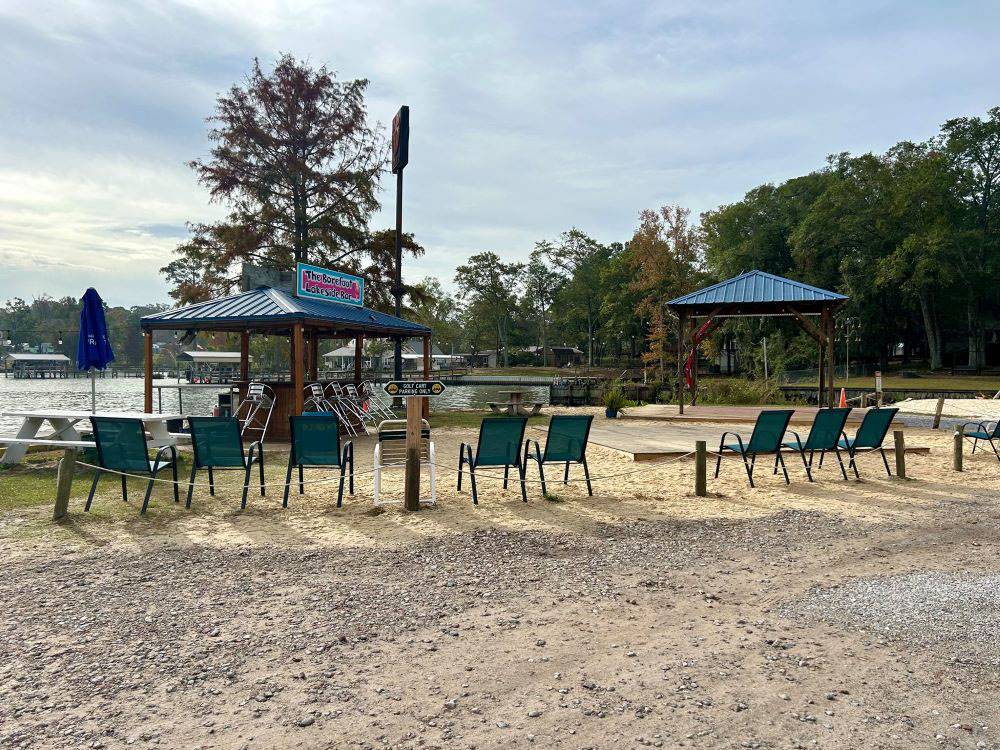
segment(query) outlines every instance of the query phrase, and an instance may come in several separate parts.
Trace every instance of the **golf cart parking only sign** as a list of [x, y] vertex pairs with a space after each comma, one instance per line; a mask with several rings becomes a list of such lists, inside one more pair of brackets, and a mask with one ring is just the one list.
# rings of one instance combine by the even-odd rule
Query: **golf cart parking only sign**
[[441, 395], [445, 389], [445, 385], [440, 381], [391, 381], [384, 386], [384, 390], [389, 396], [396, 397], [428, 397]]

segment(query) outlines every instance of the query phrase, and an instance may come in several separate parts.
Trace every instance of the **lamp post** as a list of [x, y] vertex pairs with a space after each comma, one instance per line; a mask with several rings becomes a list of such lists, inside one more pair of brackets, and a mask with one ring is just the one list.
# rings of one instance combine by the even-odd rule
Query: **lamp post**
[[[402, 253], [402, 207], [403, 171], [408, 162], [409, 107], [403, 104], [393, 119], [392, 134], [392, 173], [396, 175], [396, 222], [395, 245], [395, 275], [393, 291], [394, 299], [394, 311], [396, 318], [401, 317], [401, 306], [403, 290], [401, 273]], [[402, 377], [402, 340], [398, 335], [394, 340], [394, 378], [399, 381]]]

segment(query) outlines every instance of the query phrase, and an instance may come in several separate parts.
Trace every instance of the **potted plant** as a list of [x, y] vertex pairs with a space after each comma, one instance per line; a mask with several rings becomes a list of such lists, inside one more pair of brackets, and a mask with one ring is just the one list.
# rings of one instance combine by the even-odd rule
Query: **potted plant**
[[603, 401], [605, 408], [605, 413], [607, 418], [616, 418], [620, 412], [624, 413], [624, 408], [630, 404], [625, 397], [623, 392], [618, 385], [614, 385], [606, 390], [603, 397]]

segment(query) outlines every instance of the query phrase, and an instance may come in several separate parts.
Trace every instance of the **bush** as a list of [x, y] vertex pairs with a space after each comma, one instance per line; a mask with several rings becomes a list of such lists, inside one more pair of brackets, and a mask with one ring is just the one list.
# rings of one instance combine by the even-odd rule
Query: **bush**
[[635, 402], [627, 399], [621, 387], [617, 385], [613, 385], [604, 392], [603, 397], [603, 403], [605, 408], [616, 412], [623, 412], [625, 408], [635, 406]]
[[757, 405], [778, 404], [784, 401], [783, 394], [774, 381], [756, 380], [751, 380], [743, 378], [723, 378], [703, 381], [699, 386], [699, 402], [703, 404], [734, 405]]

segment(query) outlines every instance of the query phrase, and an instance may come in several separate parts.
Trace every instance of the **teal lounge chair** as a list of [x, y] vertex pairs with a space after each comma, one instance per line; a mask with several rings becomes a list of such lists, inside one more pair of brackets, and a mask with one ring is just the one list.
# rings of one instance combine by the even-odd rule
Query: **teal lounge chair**
[[[974, 440], [972, 453], [975, 453], [979, 441], [987, 441], [999, 461], [1000, 455], [995, 441], [1000, 441], [1000, 421], [995, 422], [992, 430], [988, 429], [989, 422], [968, 422], [962, 425], [963, 434], [964, 438]], [[977, 430], [965, 431], [971, 425], [977, 427]]]
[[[559, 415], [551, 417], [548, 429], [545, 448], [543, 453], [538, 441], [529, 440], [525, 441], [524, 467], [526, 472], [528, 459], [537, 460], [543, 496], [547, 492], [543, 468], [544, 463], [565, 463], [563, 485], [568, 483], [570, 463], [582, 464], [589, 496], [593, 495], [586, 458], [586, 450], [588, 443], [589, 433], [593, 419], [593, 415]], [[534, 454], [530, 449], [534, 442]]]
[[141, 420], [129, 418], [91, 417], [99, 468], [96, 472], [85, 507], [85, 512], [90, 510], [99, 481], [105, 470], [124, 473], [121, 477], [122, 498], [127, 501], [127, 478], [124, 474], [140, 474], [149, 477], [146, 491], [140, 514], [146, 512], [157, 473], [167, 468], [172, 468], [175, 503], [179, 501], [176, 448], [172, 445], [161, 447], [151, 462], [149, 456], [144, 425]]
[[337, 507], [342, 507], [345, 479], [345, 471], [349, 466], [349, 494], [354, 495], [354, 464], [353, 445], [350, 440], [345, 443], [342, 450], [340, 444], [340, 420], [333, 412], [316, 412], [290, 417], [291, 433], [291, 444], [284, 491], [283, 507], [287, 507], [293, 467], [298, 466], [298, 483], [299, 495], [304, 494], [304, 467], [335, 467], [340, 469], [340, 476]]
[[[817, 412], [806, 441], [802, 441], [798, 433], [794, 431], [789, 431], [794, 438], [794, 442], [783, 442], [782, 446], [799, 452], [809, 480], [813, 482], [812, 468], [815, 451], [820, 451], [820, 464], [821, 468], [826, 451], [832, 451], [836, 454], [844, 480], [849, 479], [840, 453], [839, 444], [851, 408], [824, 408]], [[808, 463], [805, 453], [809, 453]]]
[[[755, 487], [753, 475], [757, 454], [775, 454], [775, 474], [780, 463], [786, 483], [790, 483], [787, 471], [780, 450], [786, 429], [794, 410], [763, 410], [759, 414], [748, 442], [745, 443], [739, 434], [732, 432], [723, 432], [718, 453], [715, 477], [718, 478], [724, 451], [735, 452], [742, 457], [751, 487]], [[726, 439], [730, 434], [737, 439], [736, 443], [726, 443]]]
[[196, 472], [204, 467], [208, 471], [211, 496], [215, 495], [214, 470], [242, 470], [244, 474], [241, 508], [246, 509], [251, 472], [254, 464], [259, 466], [260, 495], [265, 497], [264, 460], [262, 441], [253, 441], [245, 454], [242, 441], [239, 420], [235, 417], [189, 417], [194, 457], [188, 488], [186, 507], [191, 507]]
[[858, 451], [864, 451], [869, 452], [878, 451], [882, 458], [888, 476], [892, 476], [885, 452], [882, 445], [893, 419], [898, 412], [898, 408], [877, 408], [868, 410], [853, 439], [845, 435], [839, 442], [839, 447], [847, 449], [850, 456], [850, 464], [857, 478], [860, 478], [856, 461]]
[[471, 445], [463, 442], [460, 447], [457, 490], [461, 491], [464, 464], [468, 464], [473, 503], [477, 506], [478, 500], [475, 469], [482, 466], [504, 466], [503, 488], [507, 489], [508, 483], [509, 471], [512, 466], [518, 470], [523, 501], [527, 502], [524, 472], [521, 450], [527, 421], [526, 417], [511, 417], [488, 417], [482, 421], [475, 453]]

